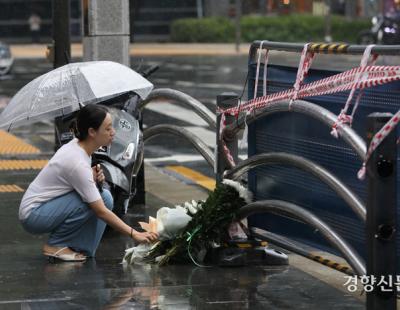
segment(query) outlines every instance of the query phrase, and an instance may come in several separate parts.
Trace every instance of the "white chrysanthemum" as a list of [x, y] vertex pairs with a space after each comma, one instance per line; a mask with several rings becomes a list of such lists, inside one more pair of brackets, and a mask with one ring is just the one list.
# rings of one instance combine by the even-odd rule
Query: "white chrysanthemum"
[[192, 206], [196, 208], [197, 212], [198, 211], [202, 209], [202, 203], [205, 201], [203, 200], [198, 201], [200, 202], [193, 200], [192, 200]]
[[238, 182], [229, 179], [225, 179], [221, 182], [224, 184], [233, 187], [238, 193], [240, 197], [244, 199], [247, 203], [251, 203], [252, 199], [252, 193], [243, 186]]
[[193, 215], [197, 213], [197, 211], [198, 211], [196, 207], [197, 205], [196, 203], [196, 206], [192, 204], [189, 202], [185, 202], [185, 209], [189, 211], [189, 213]]

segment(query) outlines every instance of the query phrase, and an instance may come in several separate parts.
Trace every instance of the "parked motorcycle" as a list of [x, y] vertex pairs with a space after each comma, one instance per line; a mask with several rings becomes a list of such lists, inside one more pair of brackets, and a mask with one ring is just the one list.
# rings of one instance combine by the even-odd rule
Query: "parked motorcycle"
[[357, 43], [362, 45], [377, 44], [384, 44], [389, 45], [400, 44], [400, 18], [395, 16], [389, 16], [379, 15], [373, 17], [371, 21], [372, 25], [371, 29], [362, 31], [358, 36]]
[[[104, 172], [106, 182], [105, 186], [110, 190], [114, 200], [114, 212], [120, 216], [126, 213], [129, 205], [136, 192], [136, 178], [143, 161], [143, 141], [142, 132], [140, 126], [141, 114], [138, 108], [141, 98], [135, 92], [130, 92], [108, 100], [98, 103], [107, 106], [113, 120], [113, 126], [115, 130], [115, 135], [112, 143], [108, 146], [103, 147], [96, 151], [92, 156], [92, 166], [100, 164]], [[76, 118], [78, 111], [69, 115], [57, 118], [55, 122], [56, 126], [56, 149], [72, 140], [74, 135], [71, 129]], [[152, 67], [141, 75], [146, 78], [159, 67]]]

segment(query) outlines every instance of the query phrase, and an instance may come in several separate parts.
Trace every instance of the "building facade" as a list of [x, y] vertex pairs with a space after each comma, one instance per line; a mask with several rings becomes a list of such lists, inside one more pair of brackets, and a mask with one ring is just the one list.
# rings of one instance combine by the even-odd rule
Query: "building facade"
[[[175, 19], [189, 17], [198, 17], [198, 11], [204, 8], [199, 6], [199, 2], [202, 6], [203, 1], [191, 0], [130, 0], [131, 31], [132, 41], [164, 41], [169, 39], [169, 24]], [[40, 18], [40, 37], [43, 42], [50, 42], [52, 35], [52, 2], [57, 0], [0, 0], [0, 39], [9, 42], [29, 42], [31, 38], [29, 19], [32, 14], [37, 14]], [[82, 25], [81, 14], [81, 0], [70, 0], [71, 6], [71, 37], [72, 41], [79, 41], [81, 38]]]
[[[236, 13], [236, 0], [129, 0], [131, 21], [130, 25], [131, 41], [168, 41], [170, 25], [173, 20], [181, 18], [211, 16], [217, 16], [234, 17]], [[325, 5], [330, 3], [332, 14], [345, 14], [351, 17], [363, 15], [371, 16], [376, 14], [377, 10], [383, 11], [385, 7], [389, 8], [395, 0], [283, 0], [242, 0], [242, 14], [255, 14], [259, 15], [300, 13], [321, 14]], [[44, 42], [50, 42], [52, 35], [52, 1], [58, 0], [0, 0], [0, 39], [9, 42], [28, 42], [33, 39], [30, 31], [29, 18], [34, 13], [40, 17], [40, 39]], [[81, 17], [82, 7], [81, 0], [69, 0], [71, 4], [71, 41], [81, 41]]]

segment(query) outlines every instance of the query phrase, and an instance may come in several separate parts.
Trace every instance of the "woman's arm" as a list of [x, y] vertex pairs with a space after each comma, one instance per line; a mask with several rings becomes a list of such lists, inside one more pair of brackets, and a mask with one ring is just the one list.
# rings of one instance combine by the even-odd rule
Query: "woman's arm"
[[144, 232], [139, 232], [134, 229], [125, 223], [116, 215], [105, 206], [103, 200], [98, 200], [89, 204], [89, 205], [95, 213], [97, 217], [101, 219], [113, 228], [121, 233], [132, 237], [136, 241], [140, 243], [150, 243], [156, 241], [158, 236], [154, 233]]

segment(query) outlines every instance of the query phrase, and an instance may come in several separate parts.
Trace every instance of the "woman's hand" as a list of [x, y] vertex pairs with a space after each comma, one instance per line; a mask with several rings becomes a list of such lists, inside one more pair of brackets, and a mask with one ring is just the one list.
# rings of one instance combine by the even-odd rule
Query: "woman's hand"
[[152, 243], [158, 240], [158, 234], [153, 232], [136, 232], [138, 231], [131, 233], [132, 238], [139, 243]]
[[102, 169], [100, 164], [95, 165], [97, 166], [92, 167], [93, 174], [93, 178], [96, 183], [103, 184], [105, 180], [105, 177]]

